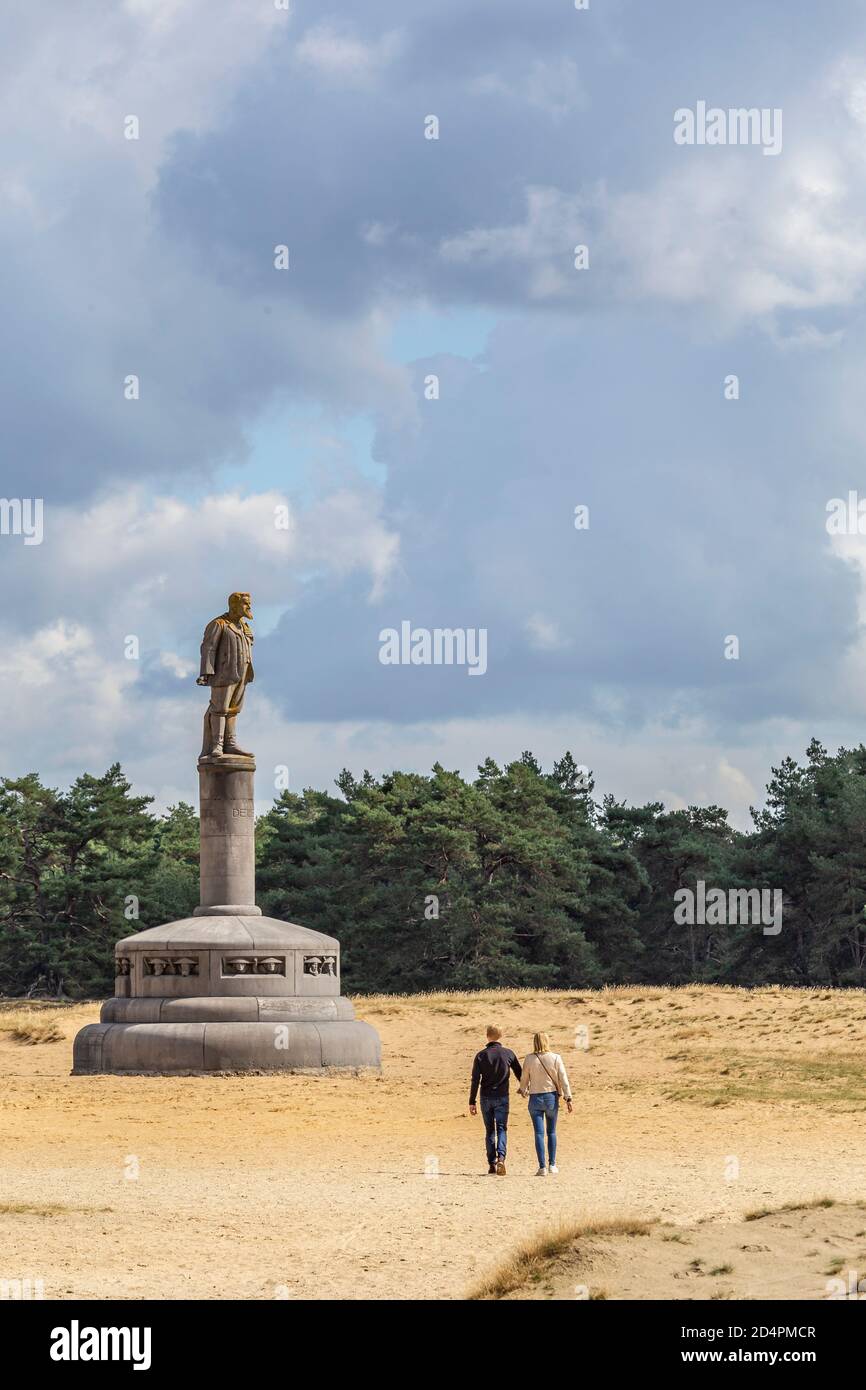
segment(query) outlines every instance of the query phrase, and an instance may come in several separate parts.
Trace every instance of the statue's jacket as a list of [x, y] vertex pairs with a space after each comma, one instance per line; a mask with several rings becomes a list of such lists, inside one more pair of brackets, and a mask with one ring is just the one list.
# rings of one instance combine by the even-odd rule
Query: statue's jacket
[[210, 686], [228, 686], [244, 681], [248, 683], [255, 679], [252, 664], [252, 633], [242, 620], [241, 627], [235, 627], [227, 614], [213, 620], [206, 628], [201, 646], [201, 662], [200, 675], [207, 678]]

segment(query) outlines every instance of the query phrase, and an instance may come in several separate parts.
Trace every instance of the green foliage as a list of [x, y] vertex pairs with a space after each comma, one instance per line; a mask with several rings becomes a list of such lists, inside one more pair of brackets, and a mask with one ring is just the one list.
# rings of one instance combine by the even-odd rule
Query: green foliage
[[723, 979], [729, 928], [706, 925], [677, 925], [673, 916], [674, 894], [683, 887], [696, 891], [698, 880], [723, 890], [736, 886], [735, 859], [743, 837], [728, 825], [726, 811], [714, 806], [666, 812], [661, 803], [650, 803], [642, 807], [627, 807], [608, 797], [604, 801], [600, 824], [608, 839], [635, 858], [642, 869], [645, 888], [639, 927], [644, 956], [635, 961], [628, 978], [633, 981], [680, 984], [691, 980], [708, 982]]
[[784, 925], [779, 937], [762, 954], [759, 968], [776, 982], [799, 984], [864, 985], [866, 976], [866, 748], [842, 749], [833, 757], [813, 739], [802, 767], [789, 758], [772, 771], [765, 810], [754, 814], [756, 832], [751, 847], [752, 873], [784, 888]]
[[397, 772], [377, 780], [366, 774], [359, 782], [345, 771], [338, 780], [345, 802], [311, 791], [298, 798], [286, 792], [269, 814], [258, 873], [264, 909], [340, 937], [345, 980], [355, 989], [408, 990], [538, 984], [592, 983], [603, 979], [596, 952], [586, 938], [579, 903], [589, 882], [591, 826], [585, 808], [575, 812], [568, 795], [525, 758], [502, 771], [488, 760], [472, 785], [436, 764], [430, 777]]
[[[316, 790], [283, 794], [257, 825], [258, 887], [262, 911], [340, 938], [345, 987], [358, 992], [501, 986], [584, 987], [605, 983], [766, 982], [843, 985], [866, 984], [866, 747], [830, 754], [813, 741], [801, 766], [790, 758], [772, 772], [765, 809], [755, 813], [752, 834], [736, 832], [719, 806], [667, 811], [660, 802], [632, 808], [609, 797], [596, 804], [591, 781], [567, 752], [547, 774], [529, 751], [503, 769], [487, 758], [471, 782], [437, 764], [429, 775], [396, 771], [380, 778], [343, 771], [336, 780], [339, 796]], [[190, 915], [198, 899], [198, 819], [184, 802], [155, 819], [115, 764], [101, 779], [83, 774], [65, 794], [44, 788], [36, 775], [0, 782], [0, 993], [98, 995], [109, 991], [113, 942], [144, 927]], [[782, 932], [766, 937], [758, 925], [677, 924], [673, 895], [702, 881], [709, 887], [781, 889], [785, 899]]]
[[101, 992], [110, 984], [114, 942], [130, 930], [123, 914], [127, 895], [140, 893], [157, 863], [153, 841], [153, 819], [145, 809], [151, 798], [130, 796], [130, 785], [116, 763], [101, 779], [84, 773], [63, 795], [43, 787], [35, 774], [0, 784], [0, 991], [10, 994], [42, 992], [77, 995]]
[[[170, 808], [157, 824], [153, 844], [156, 860], [141, 909], [148, 927], [190, 916], [199, 902], [199, 822], [194, 807], [182, 802]], [[143, 923], [129, 922], [130, 931], [141, 930]]]

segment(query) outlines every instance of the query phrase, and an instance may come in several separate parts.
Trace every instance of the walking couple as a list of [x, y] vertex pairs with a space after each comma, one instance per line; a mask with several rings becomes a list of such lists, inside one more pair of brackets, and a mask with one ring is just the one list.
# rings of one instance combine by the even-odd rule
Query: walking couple
[[505, 1175], [510, 1074], [512, 1070], [519, 1083], [518, 1094], [529, 1097], [529, 1112], [533, 1125], [538, 1168], [536, 1177], [559, 1173], [556, 1164], [557, 1137], [556, 1130], [560, 1099], [565, 1100], [570, 1115], [573, 1109], [570, 1085], [561, 1056], [551, 1051], [547, 1033], [535, 1033], [532, 1050], [520, 1065], [515, 1054], [501, 1043], [501, 1029], [488, 1025], [486, 1046], [475, 1057], [472, 1072], [469, 1106], [471, 1115], [478, 1113], [476, 1103], [480, 1087], [480, 1106], [485, 1128], [488, 1174]]

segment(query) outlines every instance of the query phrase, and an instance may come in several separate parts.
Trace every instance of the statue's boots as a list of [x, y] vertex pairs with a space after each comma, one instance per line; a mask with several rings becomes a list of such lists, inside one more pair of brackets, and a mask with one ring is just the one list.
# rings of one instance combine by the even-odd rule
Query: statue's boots
[[248, 757], [252, 757], [254, 755], [239, 747], [235, 739], [236, 716], [229, 716], [225, 722], [225, 731], [222, 751], [228, 755]]
[[203, 746], [203, 755], [212, 758], [222, 758], [224, 751], [224, 736], [226, 725], [226, 721], [224, 717], [216, 715], [205, 716], [205, 738]]

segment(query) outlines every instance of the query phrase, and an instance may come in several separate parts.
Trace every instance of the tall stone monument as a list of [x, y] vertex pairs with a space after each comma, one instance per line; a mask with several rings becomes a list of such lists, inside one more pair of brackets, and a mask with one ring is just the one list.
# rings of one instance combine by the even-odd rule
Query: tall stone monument
[[339, 941], [306, 928], [263, 916], [255, 904], [254, 757], [237, 746], [234, 730], [247, 685], [253, 679], [250, 595], [240, 593], [230, 596], [228, 611], [208, 625], [204, 636], [199, 684], [209, 686], [211, 699], [205, 716], [202, 752], [198, 762], [200, 806], [200, 903], [193, 916], [124, 938], [115, 947], [115, 996], [102, 1006], [100, 1023], [86, 1026], [74, 1039], [73, 1074], [114, 1073], [187, 1073], [380, 1067], [380, 1041], [373, 1027], [355, 1019], [352, 1003], [341, 995]]

